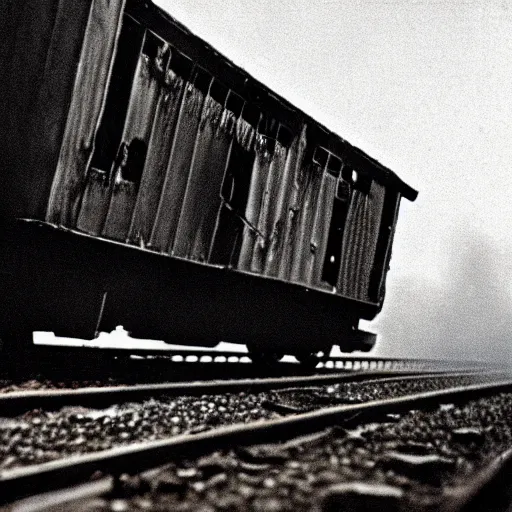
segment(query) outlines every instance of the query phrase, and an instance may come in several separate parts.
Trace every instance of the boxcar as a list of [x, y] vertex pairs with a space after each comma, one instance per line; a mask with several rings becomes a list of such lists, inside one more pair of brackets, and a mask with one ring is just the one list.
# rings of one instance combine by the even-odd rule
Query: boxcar
[[176, 343], [213, 345], [221, 340], [245, 344], [265, 358], [288, 353], [307, 361], [311, 354], [338, 344], [342, 351], [370, 350], [376, 337], [358, 329], [359, 319], [372, 319], [381, 309], [401, 197], [414, 200], [417, 193], [390, 170], [339, 137], [247, 74], [148, 0], [7, 0], [2, 3], [0, 20], [2, 73], [0, 78], [2, 199], [0, 203], [0, 272], [3, 307], [0, 313], [0, 333], [6, 350], [19, 350], [30, 345], [33, 330], [48, 330], [60, 335], [87, 338], [121, 324], [135, 337], [161, 339]]

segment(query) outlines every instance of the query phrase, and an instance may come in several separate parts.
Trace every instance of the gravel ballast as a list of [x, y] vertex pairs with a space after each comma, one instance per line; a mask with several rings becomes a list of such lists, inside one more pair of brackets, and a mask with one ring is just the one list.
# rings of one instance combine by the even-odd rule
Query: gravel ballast
[[472, 401], [462, 405], [444, 404], [431, 411], [410, 411], [402, 415], [387, 415], [381, 422], [343, 428], [338, 427], [316, 434], [278, 444], [246, 446], [233, 450], [213, 452], [196, 459], [174, 461], [159, 469], [137, 476], [122, 475], [117, 481], [114, 491], [106, 496], [64, 506], [59, 511], [138, 511], [143, 510], [176, 511], [312, 511], [316, 512], [385, 510], [390, 511], [434, 511], [447, 502], [459, 486], [464, 485], [499, 454], [510, 448], [512, 439], [512, 393], [503, 393], [493, 397]]
[[192, 434], [222, 426], [266, 420], [309, 410], [314, 408], [400, 396], [415, 392], [426, 391], [470, 384], [490, 380], [490, 376], [465, 376], [426, 379], [421, 381], [405, 380], [383, 383], [374, 382], [348, 383], [311, 388], [252, 393], [241, 392], [236, 394], [168, 397], [162, 396], [134, 403], [126, 403], [112, 406], [106, 409], [92, 409], [80, 407], [65, 407], [57, 411], [32, 410], [13, 418], [0, 418], [0, 470], [45, 462], [73, 455], [99, 451], [136, 442], [152, 441], [182, 434]]

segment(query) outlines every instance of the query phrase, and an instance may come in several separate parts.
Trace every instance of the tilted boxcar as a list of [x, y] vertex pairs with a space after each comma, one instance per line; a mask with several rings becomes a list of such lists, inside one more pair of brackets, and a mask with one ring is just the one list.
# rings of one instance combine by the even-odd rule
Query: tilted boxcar
[[373, 319], [383, 305], [386, 278], [401, 196], [413, 201], [418, 194], [390, 170], [340, 138], [247, 74], [150, 2], [143, 0], [4, 0], [0, 20], [2, 72], [0, 79], [2, 195], [0, 217], [0, 267], [2, 303], [0, 333], [6, 350], [18, 350], [29, 344], [33, 330], [48, 330], [60, 335], [88, 338], [122, 324], [133, 336], [212, 346], [221, 340], [246, 344], [253, 351], [267, 356], [291, 353], [306, 361], [312, 353], [339, 345], [342, 351], [370, 350], [375, 337], [358, 329], [359, 319]]

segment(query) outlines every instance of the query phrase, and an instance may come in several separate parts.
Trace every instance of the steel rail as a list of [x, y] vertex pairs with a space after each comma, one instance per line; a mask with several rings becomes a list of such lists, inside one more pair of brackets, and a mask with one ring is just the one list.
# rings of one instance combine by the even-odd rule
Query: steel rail
[[114, 479], [108, 476], [93, 481], [57, 491], [52, 491], [28, 497], [11, 504], [8, 508], [8, 512], [37, 512], [57, 507], [69, 502], [93, 498], [97, 497], [112, 491], [114, 484]]
[[121, 402], [141, 400], [159, 396], [193, 396], [248, 392], [259, 392], [273, 390], [282, 390], [292, 387], [304, 387], [350, 383], [374, 382], [380, 384], [399, 382], [421, 381], [438, 378], [445, 378], [495, 376], [504, 375], [496, 371], [480, 372], [466, 372], [431, 373], [401, 372], [361, 372], [293, 377], [228, 380], [200, 381], [119, 386], [89, 387], [74, 389], [23, 391], [0, 394], [0, 416], [11, 417], [34, 408], [52, 410], [65, 406], [78, 405], [96, 408], [105, 407]]
[[509, 510], [512, 503], [512, 480], [511, 476], [512, 466], [512, 447], [499, 455], [489, 464], [463, 485], [450, 490], [448, 494], [448, 498], [441, 508], [440, 512], [479, 512], [485, 509], [487, 512]]
[[247, 445], [280, 441], [315, 432], [352, 420], [357, 419], [358, 423], [376, 419], [388, 413], [394, 413], [435, 406], [447, 401], [451, 403], [460, 402], [504, 392], [512, 392], [512, 378], [491, 383], [452, 388], [415, 394], [397, 398], [373, 401], [356, 405], [342, 405], [267, 421], [230, 426], [191, 435], [181, 435], [162, 440], [135, 444], [25, 467], [0, 471], [0, 503], [9, 503], [27, 496], [83, 482], [97, 472], [117, 475], [125, 473], [138, 473], [165, 463], [171, 458], [182, 456], [193, 457], [209, 451], [230, 448], [243, 444]]

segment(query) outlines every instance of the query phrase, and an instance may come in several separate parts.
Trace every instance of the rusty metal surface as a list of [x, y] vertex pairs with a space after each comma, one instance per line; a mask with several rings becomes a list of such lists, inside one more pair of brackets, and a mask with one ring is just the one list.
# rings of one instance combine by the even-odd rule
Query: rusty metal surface
[[375, 253], [379, 231], [385, 192], [384, 188], [373, 180], [367, 193], [357, 189], [353, 192], [347, 216], [346, 227], [343, 239], [340, 271], [338, 281], [338, 288], [343, 295], [365, 300], [369, 299], [370, 274], [374, 264]]
[[[149, 57], [143, 53], [141, 53], [135, 74], [120, 150], [113, 173], [113, 189], [108, 212], [103, 230], [103, 235], [109, 238], [123, 241], [127, 239], [134, 207], [138, 197], [140, 180], [147, 154], [148, 145], [153, 125], [160, 89], [158, 81], [150, 69], [152, 64]], [[127, 176], [130, 165], [140, 167], [136, 176]], [[134, 160], [142, 153], [140, 162]]]
[[221, 204], [220, 193], [228, 158], [232, 135], [230, 128], [230, 113], [224, 111], [223, 107], [209, 95], [204, 104], [198, 131], [186, 189], [183, 201], [175, 239], [172, 254], [199, 261], [207, 261], [215, 225], [217, 214]]
[[173, 74], [170, 68], [165, 75], [165, 85], [159, 90], [159, 97], [154, 119], [151, 138], [148, 144], [148, 153], [131, 222], [128, 238], [139, 245], [149, 245], [152, 230], [166, 173], [171, 147], [169, 141], [173, 139], [184, 83], [182, 78]]
[[286, 149], [279, 142], [275, 142], [275, 146], [271, 156], [270, 164], [266, 178], [265, 186], [259, 212], [257, 216], [258, 220], [255, 226], [260, 234], [257, 238], [253, 251], [252, 259], [251, 270], [258, 273], [269, 273], [270, 270], [269, 259], [270, 246], [273, 239], [275, 244], [277, 234], [273, 233], [274, 223], [277, 221], [276, 216], [278, 214], [276, 200], [286, 161]]
[[263, 239], [263, 234], [260, 230], [259, 222], [260, 212], [264, 201], [268, 192], [266, 188], [272, 160], [272, 154], [268, 149], [266, 137], [260, 135], [257, 139], [255, 151], [255, 156], [245, 215], [248, 224], [244, 228], [241, 247], [238, 264], [238, 269], [249, 271], [257, 271], [262, 268], [255, 263], [253, 264], [254, 251], [259, 239]]
[[173, 140], [168, 162], [167, 171], [158, 205], [157, 213], [151, 235], [151, 246], [162, 252], [170, 252], [173, 247], [182, 205], [187, 186], [189, 172], [194, 150], [197, 132], [205, 98], [202, 92], [189, 83], [186, 86], [177, 123], [176, 132]]

